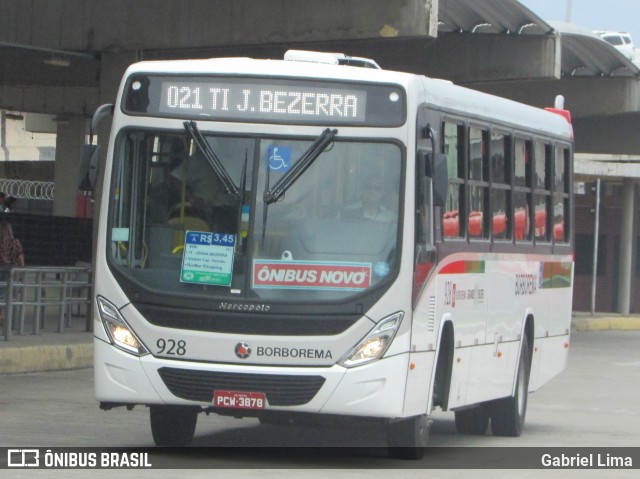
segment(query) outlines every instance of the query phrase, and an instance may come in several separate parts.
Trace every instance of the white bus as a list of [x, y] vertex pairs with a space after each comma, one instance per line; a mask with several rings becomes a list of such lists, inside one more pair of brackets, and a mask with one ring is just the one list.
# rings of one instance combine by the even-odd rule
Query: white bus
[[297, 52], [290, 60], [260, 60], [244, 58], [141, 62], [127, 68], [115, 103], [103, 183], [95, 275], [95, 392], [101, 408], [149, 406], [152, 435], [157, 445], [185, 445], [192, 440], [199, 412], [254, 418], [270, 423], [317, 415], [375, 418], [386, 428], [391, 455], [420, 458], [426, 444], [432, 413], [436, 408], [453, 411], [460, 433], [500, 435], [521, 435], [528, 395], [564, 369], [569, 345], [573, 272], [572, 128], [568, 111], [546, 111], [413, 74], [385, 71], [361, 58], [351, 67], [342, 55]]

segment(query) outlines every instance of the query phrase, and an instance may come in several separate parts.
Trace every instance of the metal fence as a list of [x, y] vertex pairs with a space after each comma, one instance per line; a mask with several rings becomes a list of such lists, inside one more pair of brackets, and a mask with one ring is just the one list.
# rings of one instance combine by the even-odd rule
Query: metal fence
[[[31, 334], [39, 334], [44, 325], [44, 320], [48, 313], [52, 314], [51, 309], [57, 313], [57, 322], [56, 331], [62, 333], [69, 327], [74, 306], [78, 314], [86, 317], [86, 331], [90, 331], [92, 326], [90, 311], [92, 282], [92, 272], [90, 267], [76, 266], [78, 267], [17, 267], [0, 269], [0, 309], [4, 309], [4, 319], [2, 330], [5, 342], [9, 340], [12, 334], [26, 335], [27, 323], [31, 319]], [[27, 314], [30, 310], [34, 314]]]
[[40, 200], [54, 200], [55, 188], [54, 182], [0, 178], [0, 191], [2, 191], [8, 196], [13, 196], [17, 198]]

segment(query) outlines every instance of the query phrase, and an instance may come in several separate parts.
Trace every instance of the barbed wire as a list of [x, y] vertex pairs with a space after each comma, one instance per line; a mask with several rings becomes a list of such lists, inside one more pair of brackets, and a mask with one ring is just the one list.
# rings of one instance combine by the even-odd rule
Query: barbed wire
[[11, 179], [6, 179], [0, 178], [0, 191], [4, 192], [6, 196], [13, 196], [17, 198], [40, 200], [54, 200], [54, 182]]

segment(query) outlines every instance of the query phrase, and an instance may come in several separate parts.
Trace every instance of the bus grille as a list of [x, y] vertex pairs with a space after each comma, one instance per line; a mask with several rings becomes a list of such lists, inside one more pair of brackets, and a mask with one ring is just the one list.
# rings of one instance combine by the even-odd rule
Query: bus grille
[[353, 314], [288, 314], [284, 313], [262, 314], [242, 314], [226, 311], [193, 310], [186, 308], [172, 308], [165, 306], [150, 305], [141, 303], [132, 303], [148, 321], [157, 326], [168, 328], [245, 335], [286, 336], [311, 336], [336, 335], [345, 331], [363, 317], [361, 313]]
[[308, 403], [314, 397], [325, 382], [325, 378], [320, 376], [300, 376], [228, 373], [164, 367], [158, 370], [163, 381], [172, 394], [183, 399], [204, 402], [212, 402], [214, 390], [224, 390], [262, 392], [266, 395], [269, 405], [276, 406], [294, 406]]

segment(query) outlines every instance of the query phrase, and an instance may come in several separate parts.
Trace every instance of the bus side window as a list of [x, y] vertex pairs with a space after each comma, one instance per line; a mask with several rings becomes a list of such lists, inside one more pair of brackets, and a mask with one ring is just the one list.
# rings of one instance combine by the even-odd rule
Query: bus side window
[[488, 237], [489, 229], [485, 223], [488, 223], [489, 189], [489, 164], [487, 156], [488, 154], [488, 132], [477, 128], [469, 128], [468, 153], [469, 157], [468, 172], [470, 207], [468, 218], [468, 237], [483, 238]]
[[531, 141], [520, 138], [516, 138], [515, 143], [515, 153], [513, 197], [513, 212], [514, 236], [517, 241], [531, 241], [531, 169], [530, 165], [531, 153]]
[[555, 153], [554, 183], [553, 206], [553, 237], [556, 242], [567, 242], [569, 237], [567, 229], [568, 219], [565, 217], [570, 210], [569, 200], [570, 194], [570, 179], [567, 173], [569, 169], [570, 153], [568, 148], [563, 146], [556, 146]]
[[546, 242], [550, 240], [549, 232], [550, 232], [549, 224], [551, 200], [550, 192], [551, 188], [551, 145], [536, 140], [535, 146], [534, 165], [534, 174], [533, 185], [535, 189], [534, 200], [534, 229], [536, 241]]
[[465, 204], [464, 161], [465, 150], [464, 133], [464, 127], [458, 124], [445, 122], [442, 129], [443, 138], [442, 143], [443, 152], [447, 157], [449, 184], [448, 193], [446, 203], [443, 208], [442, 219], [442, 224], [443, 236], [446, 238], [459, 238], [464, 237], [465, 228], [466, 210]]
[[502, 133], [493, 132], [491, 136], [490, 150], [491, 160], [491, 171], [492, 191], [491, 195], [492, 221], [492, 234], [494, 239], [511, 239], [512, 223], [510, 219], [510, 212], [511, 196], [510, 192], [511, 176], [510, 137]]

